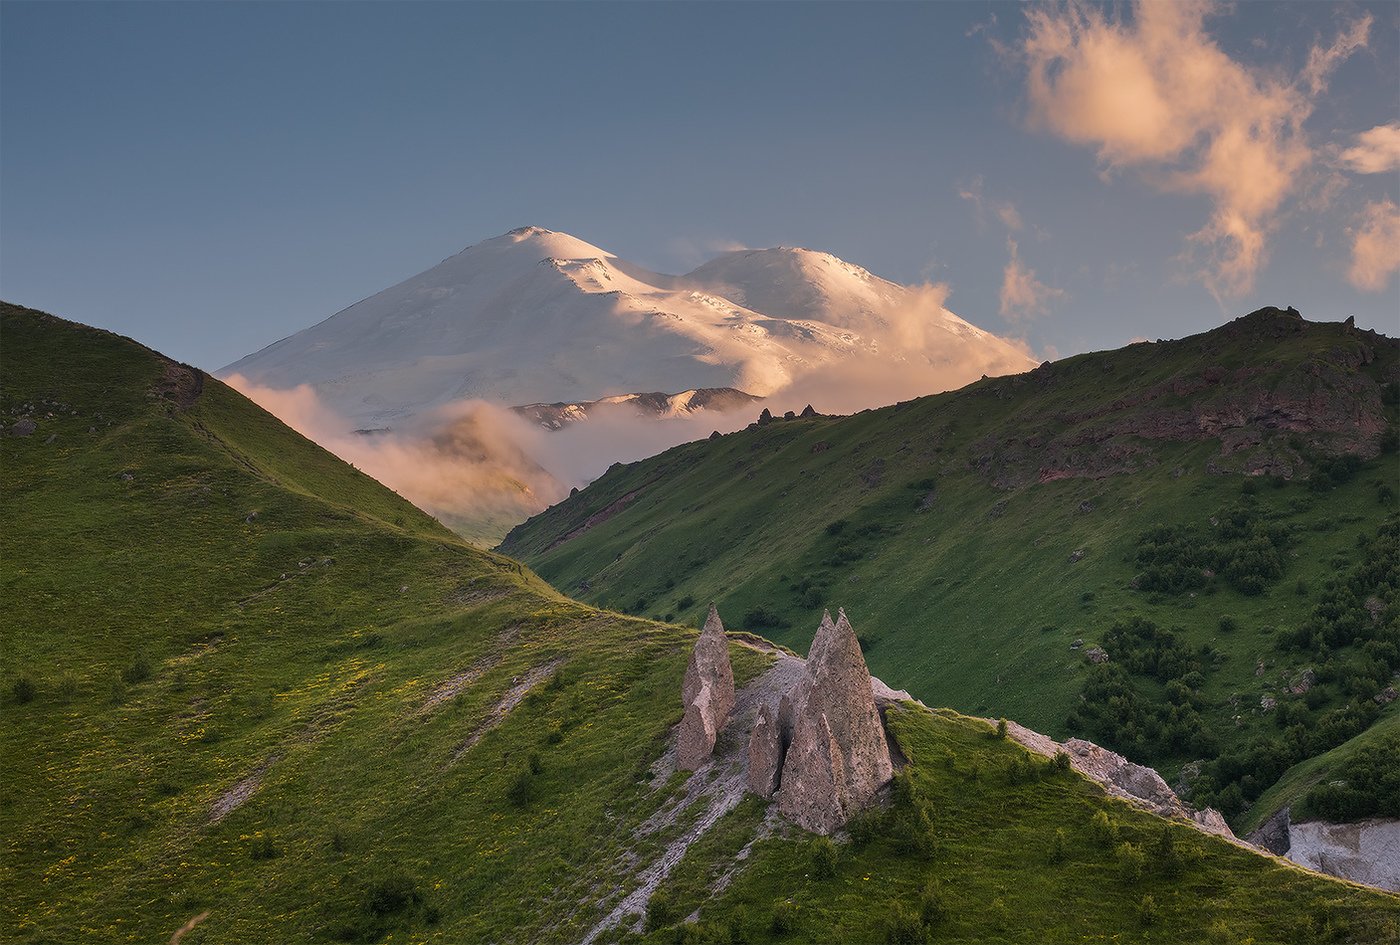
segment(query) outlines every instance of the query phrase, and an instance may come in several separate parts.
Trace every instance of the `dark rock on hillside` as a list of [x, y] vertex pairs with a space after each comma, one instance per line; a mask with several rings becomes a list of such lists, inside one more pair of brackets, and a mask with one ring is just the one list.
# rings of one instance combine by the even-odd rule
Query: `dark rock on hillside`
[[23, 437], [32, 435], [37, 430], [37, 425], [33, 420], [27, 419], [21, 419], [11, 426], [10, 434], [17, 437]]
[[716, 609], [712, 603], [705, 625], [692, 653], [684, 679], [682, 696], [685, 712], [678, 731], [678, 767], [687, 770], [696, 770], [709, 760], [717, 737], [733, 709], [735, 700], [734, 679], [728, 651], [728, 640]]

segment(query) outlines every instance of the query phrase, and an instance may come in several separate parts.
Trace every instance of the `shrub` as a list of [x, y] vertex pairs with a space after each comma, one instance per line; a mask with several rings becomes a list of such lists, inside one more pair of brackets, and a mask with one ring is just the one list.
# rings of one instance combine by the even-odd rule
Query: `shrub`
[[1221, 633], [1230, 633], [1238, 629], [1238, 622], [1233, 616], [1225, 615], [1219, 619], [1218, 627]]
[[1053, 774], [1068, 774], [1071, 770], [1071, 760], [1068, 754], [1062, 750], [1056, 752], [1050, 763]]
[[932, 927], [939, 925], [947, 919], [950, 911], [947, 901], [939, 884], [935, 881], [930, 881], [924, 888], [920, 900], [920, 918], [925, 926]]
[[676, 905], [672, 899], [661, 890], [656, 890], [648, 901], [646, 908], [646, 927], [649, 932], [674, 924], [679, 917]]
[[678, 611], [685, 611], [695, 605], [695, 599], [693, 595], [685, 595], [676, 601], [675, 606]]
[[375, 880], [367, 887], [364, 903], [366, 911], [375, 916], [383, 917], [400, 914], [423, 903], [423, 897], [415, 881], [406, 875], [399, 873], [395, 873]]
[[144, 681], [150, 678], [152, 674], [152, 667], [146, 655], [138, 652], [134, 658], [132, 663], [122, 671], [122, 680], [130, 686]]
[[1006, 718], [1001, 718], [997, 724], [995, 732], [995, 737], [999, 739], [1006, 739], [1008, 732], [1008, 724]]
[[1155, 901], [1153, 895], [1144, 895], [1140, 901], [1138, 908], [1138, 916], [1140, 924], [1146, 927], [1155, 924], [1158, 918], [1158, 914]]
[[25, 704], [33, 701], [37, 694], [37, 687], [33, 680], [27, 675], [21, 675], [14, 680], [11, 687], [11, 693], [16, 703]]
[[836, 875], [839, 856], [839, 851], [835, 844], [829, 837], [822, 836], [813, 840], [811, 852], [813, 874], [818, 878], [830, 878]]
[[533, 798], [535, 793], [535, 785], [532, 773], [527, 769], [517, 775], [507, 790], [506, 799], [514, 806], [520, 808], [527, 806]]
[[1174, 832], [1170, 824], [1164, 824], [1154, 852], [1154, 866], [1166, 876], [1174, 876], [1179, 873], [1182, 865], [1182, 859], [1181, 854], [1176, 845]]
[[766, 606], [758, 606], [747, 611], [743, 618], [743, 625], [745, 629], [786, 628], [790, 623], [776, 612]]
[[1061, 863], [1067, 858], [1067, 841], [1065, 833], [1063, 829], [1057, 829], [1053, 835], [1049, 855], [1050, 862], [1056, 864]]
[[886, 924], [885, 942], [895, 945], [917, 945], [928, 941], [928, 933], [919, 915], [907, 906], [897, 903]]
[[794, 930], [796, 926], [798, 908], [791, 900], [778, 900], [773, 903], [770, 924], [770, 930], [774, 935], [783, 936], [788, 934]]
[[250, 845], [250, 857], [254, 860], [270, 860], [278, 857], [282, 854], [269, 835], [260, 832], [252, 838]]
[[533, 752], [529, 755], [528, 762], [528, 768], [531, 775], [541, 775], [543, 768], [541, 757], [538, 753]]
[[1126, 883], [1133, 884], [1137, 883], [1142, 877], [1146, 862], [1145, 854], [1141, 848], [1129, 842], [1124, 842], [1117, 847], [1116, 858], [1120, 874]]
[[1090, 829], [1096, 843], [1103, 847], [1111, 846], [1117, 839], [1118, 832], [1116, 826], [1109, 818], [1107, 812], [1101, 810], [1094, 815], [1090, 822]]

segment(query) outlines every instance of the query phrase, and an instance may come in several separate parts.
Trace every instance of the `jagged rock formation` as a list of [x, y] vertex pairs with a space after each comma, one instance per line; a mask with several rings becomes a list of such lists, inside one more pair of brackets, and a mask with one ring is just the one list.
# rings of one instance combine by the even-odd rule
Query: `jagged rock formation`
[[768, 798], [777, 790], [785, 746], [779, 725], [766, 703], [759, 708], [751, 735], [748, 750], [748, 787], [750, 791]]
[[857, 639], [843, 610], [835, 623], [826, 612], [814, 639], [803, 674], [792, 692], [782, 697], [776, 724], [766, 711], [761, 711], [750, 740], [749, 789], [764, 797], [777, 796], [780, 811], [806, 829], [827, 835], [843, 826], [855, 812], [868, 805], [880, 789], [892, 779], [893, 767], [882, 721], [872, 691], [872, 682]]
[[1121, 798], [1164, 817], [1174, 817], [1188, 820], [1204, 831], [1232, 840], [1237, 840], [1222, 816], [1214, 809], [1195, 810], [1184, 803], [1154, 769], [1131, 762], [1118, 754], [1088, 741], [1072, 738], [1061, 744], [1046, 736], [1013, 722], [1008, 722], [1008, 733], [1015, 740], [1032, 751], [1050, 757], [1062, 751], [1069, 757], [1072, 768], [1088, 778], [1100, 784], [1109, 795]]
[[716, 609], [712, 603], [705, 625], [692, 653], [683, 683], [682, 700], [686, 710], [677, 733], [678, 766], [685, 770], [697, 770], [709, 760], [719, 733], [733, 709], [735, 700], [734, 679], [728, 651], [728, 640]]
[[1371, 819], [1345, 824], [1322, 821], [1291, 822], [1291, 807], [1282, 807], [1246, 837], [1247, 841], [1306, 867], [1356, 882], [1400, 893], [1400, 819]]

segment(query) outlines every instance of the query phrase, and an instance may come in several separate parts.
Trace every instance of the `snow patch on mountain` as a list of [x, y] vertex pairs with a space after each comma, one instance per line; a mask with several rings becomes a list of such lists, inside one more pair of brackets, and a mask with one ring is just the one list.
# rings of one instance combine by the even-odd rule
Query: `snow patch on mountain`
[[[961, 385], [981, 375], [1027, 370], [1035, 362], [1019, 347], [970, 325], [943, 307], [943, 292], [935, 287], [903, 287], [825, 253], [786, 248], [728, 253], [682, 277], [653, 273], [578, 238], [537, 227], [524, 227], [474, 246], [313, 326], [234, 363], [222, 371], [274, 389], [310, 384], [329, 406], [360, 427], [379, 427], [468, 397], [501, 404], [594, 401], [607, 395], [645, 391], [731, 387], [768, 398], [819, 374], [829, 382], [824, 411], [856, 409]], [[840, 377], [850, 367], [856, 376], [880, 375], [880, 386], [845, 391]]]

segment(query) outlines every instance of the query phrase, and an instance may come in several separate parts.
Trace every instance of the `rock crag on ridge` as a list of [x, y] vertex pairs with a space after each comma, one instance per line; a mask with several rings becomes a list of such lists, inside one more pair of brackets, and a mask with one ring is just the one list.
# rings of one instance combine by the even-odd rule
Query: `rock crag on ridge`
[[882, 720], [875, 702], [870, 675], [857, 639], [843, 610], [835, 622], [825, 613], [811, 647], [804, 671], [792, 691], [783, 696], [776, 721], [762, 709], [751, 735], [749, 749], [749, 788], [757, 795], [777, 798], [779, 811], [805, 829], [826, 835], [842, 828], [855, 812], [865, 808], [893, 777], [893, 766]]
[[703, 766], [711, 757], [718, 734], [723, 728], [735, 705], [735, 684], [728, 649], [728, 640], [715, 606], [711, 604], [705, 625], [692, 653], [683, 682], [682, 699], [685, 710], [677, 735], [677, 764], [680, 769], [694, 771]]

